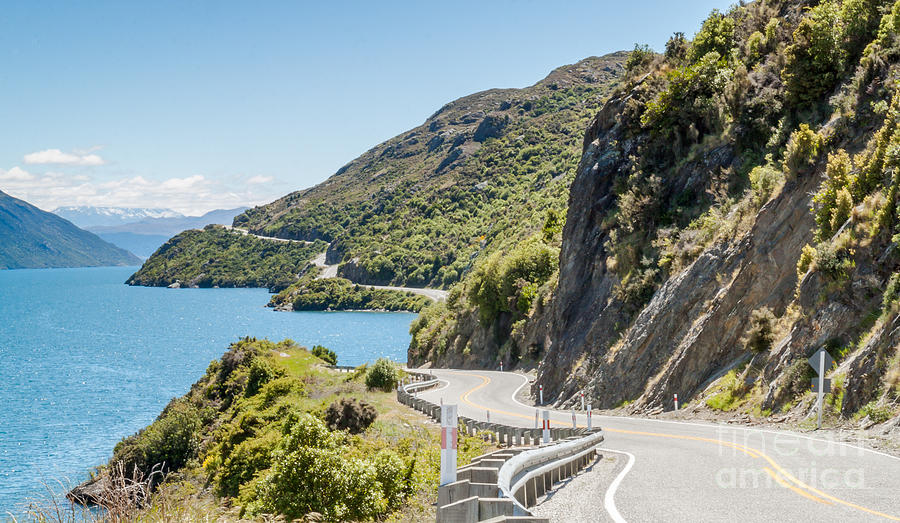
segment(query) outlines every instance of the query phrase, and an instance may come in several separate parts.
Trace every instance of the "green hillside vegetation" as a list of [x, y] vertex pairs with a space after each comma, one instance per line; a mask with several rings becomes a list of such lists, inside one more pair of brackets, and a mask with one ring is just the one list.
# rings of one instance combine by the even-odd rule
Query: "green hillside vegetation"
[[300, 311], [349, 310], [374, 310], [419, 312], [424, 306], [431, 302], [429, 298], [409, 292], [404, 292], [386, 289], [375, 289], [355, 284], [344, 278], [315, 279], [305, 276], [298, 282], [283, 290], [272, 298], [270, 305], [278, 308]]
[[[248, 337], [232, 344], [222, 358], [211, 363], [205, 374], [184, 397], [173, 399], [153, 424], [120, 442], [98, 478], [118, 470], [138, 470], [144, 476], [161, 469], [166, 480], [156, 479], [150, 503], [121, 515], [127, 520], [162, 514], [188, 513], [195, 517], [230, 520], [242, 517], [262, 519], [281, 514], [292, 520], [314, 512], [322, 515], [324, 521], [365, 521], [392, 516], [396, 520], [421, 519], [435, 494], [440, 465], [438, 431], [422, 422], [419, 415], [395, 403], [393, 386], [388, 393], [367, 387], [365, 367], [349, 375], [323, 369], [324, 362], [288, 339], [278, 343]], [[462, 464], [484, 451], [484, 443], [473, 438], [461, 437], [459, 459]], [[386, 361], [395, 377], [398, 369]]]
[[560, 68], [532, 87], [485, 91], [451, 102], [427, 119], [423, 125], [379, 145], [345, 166], [321, 185], [289, 195], [268, 205], [252, 209], [235, 219], [235, 224], [262, 235], [311, 240], [320, 238], [330, 242], [329, 260], [345, 263], [338, 273], [358, 283], [446, 287], [460, 280], [477, 257], [494, 251], [505, 242], [524, 239], [540, 228], [549, 208], [564, 214], [570, 183], [581, 152], [583, 131], [623, 72], [624, 52], [600, 58], [591, 58]]
[[104, 241], [95, 235], [79, 228], [70, 222], [53, 214], [41, 210], [23, 201], [0, 192], [0, 270], [7, 269], [133, 265], [139, 265], [141, 260], [129, 252]]
[[[811, 209], [816, 225], [812, 242], [804, 248], [796, 271], [800, 279], [795, 303], [755, 314], [746, 338], [748, 351], [764, 359], [773, 343], [792, 328], [801, 329], [829, 303], [849, 311], [877, 300], [875, 315], [861, 316], [834, 340], [843, 355], [850, 355], [897, 316], [896, 285], [884, 293], [881, 284], [900, 269], [896, 248], [900, 240], [900, 163], [898, 159], [900, 99], [896, 82], [900, 68], [900, 2], [885, 0], [828, 0], [817, 2], [762, 0], [711, 13], [691, 42], [679, 33], [670, 38], [662, 55], [638, 45], [627, 60], [628, 74], [611, 96], [615, 103], [597, 119], [616, 122], [604, 157], [618, 163], [610, 189], [611, 211], [598, 219], [597, 234], [604, 236], [602, 264], [614, 286], [612, 299], [603, 305], [618, 334], [625, 332], [663, 283], [680, 274], [705, 251], [716, 244], [733, 245], [754, 227], [758, 211], [784, 191], [793, 191], [821, 172]], [[413, 328], [410, 362], [460, 360], [472, 347], [464, 333], [474, 317], [497, 337], [490, 361], [515, 360], [542, 346], [522, 346], [516, 334], [547, 321], [543, 307], [554, 299], [532, 299], [530, 309], [514, 309], [544, 278], [490, 287], [502, 291], [484, 301], [479, 290], [497, 265], [487, 258], [452, 291], [449, 303], [427, 307]], [[877, 345], [868, 347], [873, 370], [855, 383], [857, 395], [897, 403], [897, 356]], [[790, 407], [806, 387], [801, 376], [786, 372], [739, 391], [756, 399], [746, 407], [759, 409], [769, 379], [779, 378], [775, 405]], [[618, 349], [615, 331], [592, 364], [597, 374]], [[752, 380], [765, 364], [763, 359], [742, 378]], [[844, 417], [861, 406], [842, 403]], [[577, 365], [590, 355], [565, 355]], [[545, 293], [553, 294], [554, 277], [548, 278]], [[596, 212], [579, 207], [569, 212]], [[507, 256], [519, 257], [512, 248]]]
[[311, 268], [309, 261], [325, 249], [326, 243], [319, 241], [307, 244], [296, 242], [278, 242], [240, 234], [215, 225], [210, 225], [201, 230], [188, 230], [177, 235], [162, 245], [126, 283], [133, 285], [156, 286], [168, 286], [177, 282], [186, 287], [265, 287], [276, 292], [297, 281], [299, 275]]

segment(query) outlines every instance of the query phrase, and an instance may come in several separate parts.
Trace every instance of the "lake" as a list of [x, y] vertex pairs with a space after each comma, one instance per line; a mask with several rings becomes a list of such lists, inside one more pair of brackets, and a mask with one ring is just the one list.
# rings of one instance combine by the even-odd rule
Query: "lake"
[[171, 398], [182, 395], [204, 373], [210, 361], [220, 356], [231, 342], [245, 335], [280, 340], [288, 337], [307, 347], [318, 343], [336, 351], [340, 365], [357, 365], [383, 356], [405, 362], [410, 336], [407, 329], [416, 315], [408, 313], [350, 312], [276, 312], [265, 307], [270, 295], [263, 289], [178, 289], [131, 287], [122, 284], [137, 268], [107, 268], [59, 269], [0, 271], [0, 513], [21, 514], [24, 503], [43, 496], [45, 484], [62, 491], [61, 482], [72, 485], [86, 478], [89, 469], [108, 460], [116, 442], [152, 422]]

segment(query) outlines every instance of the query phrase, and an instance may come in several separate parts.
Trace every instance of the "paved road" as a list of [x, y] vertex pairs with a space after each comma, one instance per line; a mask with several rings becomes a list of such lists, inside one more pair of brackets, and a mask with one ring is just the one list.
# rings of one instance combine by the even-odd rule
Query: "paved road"
[[[449, 291], [439, 289], [407, 287], [387, 286], [360, 284], [362, 286], [370, 288], [406, 292], [410, 292], [418, 295], [422, 295], [436, 301], [446, 300]], [[317, 277], [320, 279], [337, 277], [338, 264], [330, 265], [326, 264], [326, 253], [321, 253], [310, 262], [323, 269]]]
[[[785, 521], [900, 521], [900, 459], [847, 444], [784, 431], [769, 431], [732, 426], [604, 416], [594, 416], [593, 424], [600, 423], [605, 432], [604, 452], [621, 456], [621, 469], [605, 489], [604, 499], [588, 496], [582, 502], [597, 506], [597, 521], [763, 521], [770, 523]], [[447, 383], [420, 396], [436, 402], [458, 403], [460, 415], [484, 420], [489, 409], [491, 421], [533, 428], [536, 409], [515, 398], [516, 391], [528, 385], [525, 377], [517, 374], [486, 371], [433, 370], [434, 375]], [[553, 411], [550, 418], [555, 426], [572, 426], [572, 413]], [[586, 417], [578, 414], [578, 425], [586, 426]]]
[[[391, 290], [411, 293], [424, 296], [436, 301], [446, 300], [449, 291], [439, 289], [406, 287], [369, 285], [364, 286], [376, 289]], [[326, 253], [322, 252], [309, 262], [314, 265], [323, 269], [317, 277], [321, 279], [337, 277], [338, 264], [330, 265], [326, 264]], [[252, 236], [260, 239], [278, 242], [290, 242], [307, 244], [314, 243], [309, 241], [288, 239], [251, 234], [248, 230], [227, 225], [223, 225], [224, 228], [239, 234]]]
[[295, 243], [310, 244], [314, 242], [312, 242], [301, 240], [288, 239], [251, 234], [248, 230], [234, 227], [229, 225], [222, 225], [222, 227], [233, 232], [243, 235], [247, 236], [251, 236], [259, 239], [277, 242], [288, 243]]

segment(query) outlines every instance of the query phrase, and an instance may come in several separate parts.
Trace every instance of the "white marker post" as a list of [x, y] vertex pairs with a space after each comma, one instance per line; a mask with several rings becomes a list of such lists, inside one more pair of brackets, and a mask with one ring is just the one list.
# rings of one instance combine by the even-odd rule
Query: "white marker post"
[[820, 348], [807, 362], [818, 372], [818, 377], [812, 380], [813, 391], [817, 393], [817, 428], [821, 429], [822, 424], [823, 406], [824, 395], [830, 391], [831, 385], [830, 380], [825, 378], [825, 372], [834, 365], [834, 360], [824, 348]]
[[457, 478], [457, 458], [458, 436], [458, 428], [457, 405], [453, 404], [448, 404], [441, 407], [441, 465], [440, 484], [441, 486], [456, 482]]
[[539, 385], [539, 404], [542, 405], [543, 405], [543, 384]]
[[576, 414], [574, 408], [572, 411], [572, 424], [573, 428], [577, 428]]
[[581, 400], [581, 410], [584, 411], [585, 409], [585, 401], [584, 394], [583, 390], [580, 394]]
[[822, 415], [824, 395], [824, 390], [825, 362], [824, 351], [819, 356], [818, 375], [819, 385], [817, 393], [817, 403], [818, 407], [817, 411], [817, 429], [821, 429], [822, 425]]
[[543, 412], [543, 423], [542, 440], [543, 444], [548, 444], [550, 441], [550, 428], [549, 411], [545, 410]]
[[489, 424], [490, 422], [490, 411], [488, 410], [486, 410], [486, 419]]
[[592, 430], [592, 405], [588, 403], [587, 408], [587, 426], [588, 430]]
[[504, 371], [503, 370], [503, 363], [501, 360], [500, 365], [500, 372]]
[[535, 411], [535, 425], [534, 427], [535, 429], [539, 428], [539, 411], [537, 408]]
[[678, 395], [676, 392], [674, 395], [674, 408], [676, 411], [679, 410], [679, 406]]

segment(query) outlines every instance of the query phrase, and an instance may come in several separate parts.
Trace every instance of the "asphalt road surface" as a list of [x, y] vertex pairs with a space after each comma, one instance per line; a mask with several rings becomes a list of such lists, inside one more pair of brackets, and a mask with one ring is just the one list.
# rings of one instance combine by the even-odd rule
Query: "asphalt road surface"
[[[900, 521], [900, 459], [848, 443], [784, 431], [773, 431], [723, 425], [593, 415], [592, 426], [600, 425], [605, 431], [604, 455], [617, 454], [620, 465], [614, 474], [598, 474], [596, 480], [604, 482], [603, 488], [588, 488], [581, 502], [596, 507], [596, 521], [764, 521], [770, 523], [788, 521], [824, 522], [829, 521]], [[534, 428], [536, 408], [516, 399], [516, 392], [528, 385], [525, 375], [488, 371], [434, 370], [433, 375], [445, 382], [437, 388], [418, 395], [434, 402], [457, 403], [460, 415], [484, 421], [489, 410], [491, 422]], [[553, 426], [572, 426], [572, 412], [550, 411]], [[580, 410], [576, 416], [577, 426], [586, 426], [587, 418]], [[593, 479], [587, 475], [579, 484]], [[570, 495], [555, 498], [573, 499]]]

